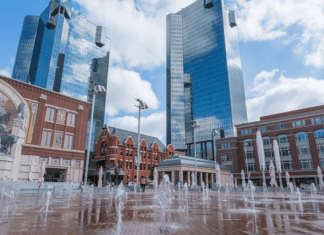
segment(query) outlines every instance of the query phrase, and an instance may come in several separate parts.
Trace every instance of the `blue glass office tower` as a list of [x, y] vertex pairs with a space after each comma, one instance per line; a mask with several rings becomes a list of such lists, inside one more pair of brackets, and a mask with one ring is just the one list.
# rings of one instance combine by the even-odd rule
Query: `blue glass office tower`
[[[100, 26], [97, 26], [86, 20], [83, 15], [73, 12], [71, 0], [51, 0], [48, 6], [40, 16], [26, 16], [24, 21], [12, 76], [13, 78], [86, 101], [92, 102], [91, 94], [88, 90], [89, 86], [89, 81], [93, 81], [107, 88], [110, 45], [110, 40], [106, 35], [106, 29]], [[98, 138], [104, 123], [106, 95], [100, 93], [96, 98], [94, 117], [94, 127], [92, 131], [92, 151], [94, 146], [94, 140]]]
[[239, 48], [237, 26], [234, 12], [227, 9], [223, 0], [198, 0], [175, 14], [168, 14], [167, 19], [167, 144], [173, 144], [177, 150], [186, 150], [189, 155], [194, 156], [194, 134], [192, 126], [193, 119], [201, 125], [196, 130], [197, 151], [198, 157], [206, 159], [214, 159], [212, 139], [212, 130], [217, 129], [226, 137], [231, 137], [235, 135], [235, 125], [248, 121], [247, 116], [242, 69]]

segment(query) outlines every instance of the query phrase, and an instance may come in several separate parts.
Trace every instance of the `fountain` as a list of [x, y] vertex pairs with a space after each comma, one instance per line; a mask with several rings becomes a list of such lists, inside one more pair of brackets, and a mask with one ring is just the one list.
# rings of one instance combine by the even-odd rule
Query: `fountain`
[[10, 192], [9, 193], [5, 192], [4, 193], [4, 203], [2, 204], [6, 204], [5, 209], [2, 216], [8, 216], [9, 212], [10, 206], [14, 204], [15, 200], [15, 197], [14, 190], [10, 190]]
[[54, 211], [49, 211], [49, 207], [51, 204], [52, 199], [52, 195], [50, 191], [46, 191], [48, 192], [44, 192], [43, 195], [43, 204], [44, 204], [42, 208], [41, 207], [40, 212], [46, 212], [44, 213], [52, 212]]
[[195, 188], [196, 187], [195, 176], [194, 172], [192, 172], [191, 177], [192, 179], [191, 188]]
[[188, 185], [189, 184], [185, 183], [183, 189], [185, 193], [185, 196], [187, 199], [188, 195]]
[[267, 186], [265, 182], [263, 182], [263, 195], [265, 195], [266, 196], [268, 192]]
[[115, 200], [115, 205], [117, 213], [118, 220], [117, 225], [116, 232], [115, 230], [115, 235], [119, 235], [121, 234], [122, 216], [122, 210], [124, 207], [124, 196], [125, 192], [123, 184], [122, 183], [118, 186], [117, 191], [117, 192]]
[[70, 182], [67, 190], [68, 196], [68, 209], [70, 206], [70, 201], [71, 197], [75, 196], [74, 195], [74, 187], [72, 182]]
[[63, 186], [60, 186], [59, 191], [59, 197], [62, 197]]
[[89, 202], [90, 203], [94, 202], [93, 201], [94, 187], [94, 185], [89, 185], [91, 186], [87, 186], [87, 191]]
[[170, 181], [169, 177], [166, 173], [163, 177], [162, 181], [159, 186], [158, 191], [158, 197], [159, 203], [162, 209], [163, 213], [164, 216], [165, 214], [165, 210], [169, 208], [171, 205], [174, 199], [174, 196], [173, 185]]
[[293, 183], [287, 183], [289, 184], [290, 192], [293, 198], [296, 196], [295, 193]]
[[311, 186], [311, 197], [314, 198], [315, 197], [317, 193], [317, 189], [314, 183], [312, 183]]
[[0, 190], [1, 198], [3, 197], [5, 192], [6, 192], [7, 188], [8, 178], [6, 175], [1, 181], [0, 179]]
[[229, 196], [229, 187], [227, 183], [225, 186], [225, 198], [228, 198]]
[[297, 187], [296, 195], [298, 198], [298, 199], [300, 206], [300, 210], [302, 213], [303, 209], [301, 198], [301, 194], [299, 188]]

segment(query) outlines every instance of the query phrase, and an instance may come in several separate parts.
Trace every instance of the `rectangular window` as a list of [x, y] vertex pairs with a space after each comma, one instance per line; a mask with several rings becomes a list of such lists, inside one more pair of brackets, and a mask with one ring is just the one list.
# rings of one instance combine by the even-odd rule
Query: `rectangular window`
[[275, 125], [275, 130], [278, 130], [278, 125]]
[[244, 132], [246, 136], [247, 135], [249, 134], [248, 129], [247, 128]]
[[148, 155], [148, 159], [150, 159], [151, 154], [149, 152]]
[[230, 146], [230, 143], [228, 143], [228, 148], [232, 148]]
[[322, 119], [320, 118], [316, 118], [315, 120], [316, 124], [321, 124], [322, 123]]
[[152, 170], [151, 169], [150, 164], [148, 164], [148, 171]]
[[142, 166], [143, 168], [142, 164], [143, 165], [141, 162], [140, 166], [140, 170], [142, 170]]
[[305, 126], [306, 126], [306, 124], [305, 120], [302, 120], [302, 125]]
[[120, 155], [123, 156], [123, 149], [120, 149]]
[[227, 154], [222, 154], [222, 162], [225, 162], [232, 161], [232, 158], [230, 153], [225, 153]]
[[264, 149], [265, 155], [265, 157], [273, 157], [273, 150], [269, 149], [265, 150]]
[[132, 169], [132, 162], [129, 162], [129, 168]]
[[52, 122], [54, 122], [55, 114], [55, 109], [53, 108], [48, 107], [46, 113], [45, 121]]
[[301, 127], [302, 126], [302, 122], [301, 121], [297, 121], [296, 123], [296, 127]]
[[246, 154], [247, 159], [254, 159], [254, 151], [247, 151]]
[[52, 138], [53, 132], [51, 131], [44, 130], [43, 133], [42, 144], [43, 146], [47, 146], [50, 147], [52, 142]]
[[248, 171], [252, 172], [256, 171], [255, 167], [255, 163], [248, 163], [246, 167], [246, 171]]
[[127, 144], [127, 148], [129, 149], [129, 144]]
[[241, 135], [244, 135], [244, 131], [242, 129], [241, 131]]
[[266, 132], [267, 131], [266, 127], [262, 127], [262, 132]]
[[72, 113], [68, 113], [67, 124], [69, 126], [75, 126], [75, 122], [76, 114]]
[[245, 139], [244, 144], [247, 143], [246, 146], [246, 147], [250, 147], [253, 146], [253, 140], [246, 140]]
[[222, 145], [222, 149], [224, 149], [224, 144], [222, 143], [221, 147]]
[[280, 148], [279, 150], [281, 158], [282, 157], [287, 156], [291, 156], [291, 151], [290, 147], [286, 147], [284, 148]]
[[297, 147], [297, 151], [298, 155], [305, 155], [310, 154], [310, 147], [308, 146], [300, 146], [302, 147]]
[[317, 149], [318, 153], [324, 153], [324, 144], [319, 144], [318, 146], [317, 144]]
[[295, 129], [296, 124], [295, 126], [295, 122], [292, 122], [293, 129], [294, 127]]
[[322, 158], [320, 158], [320, 163], [322, 170], [324, 167], [324, 159]]
[[126, 169], [128, 169], [128, 164], [127, 160], [125, 165]]
[[143, 156], [144, 159], [146, 159], [146, 153], [144, 153]]
[[146, 169], [146, 164], [144, 162], [143, 167], [144, 172]]
[[293, 166], [293, 162], [291, 161], [283, 161], [281, 162], [282, 168], [282, 170], [293, 170], [294, 169]]
[[72, 149], [73, 147], [73, 140], [74, 136], [70, 134], [66, 134], [65, 139], [64, 148], [67, 149]]
[[131, 145], [130, 148], [133, 149], [133, 145]]
[[126, 150], [126, 155], [128, 158], [129, 154], [129, 150]]
[[309, 159], [310, 160], [299, 160], [301, 170], [302, 169], [314, 169], [313, 165], [313, 161]]

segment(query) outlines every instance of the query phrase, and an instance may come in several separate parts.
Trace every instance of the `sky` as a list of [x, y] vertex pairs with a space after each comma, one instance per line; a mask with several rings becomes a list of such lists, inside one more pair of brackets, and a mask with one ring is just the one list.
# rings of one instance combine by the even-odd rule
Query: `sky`
[[[324, 5], [322, 0], [228, 0], [228, 9], [236, 11], [238, 26], [240, 47], [248, 115], [248, 121], [257, 121], [262, 116], [324, 104]], [[141, 125], [141, 133], [148, 134], [159, 138], [165, 143], [166, 137], [166, 15], [170, 13], [176, 13], [196, 0], [73, 0], [74, 10], [84, 14], [88, 20], [107, 29], [107, 35], [111, 40], [110, 67], [108, 77], [106, 115], [105, 120], [108, 125], [137, 132], [138, 112], [135, 99], [139, 98], [146, 102], [150, 108], [142, 112]], [[11, 76], [24, 17], [28, 15], [39, 15], [47, 7], [49, 0], [16, 0], [14, 1], [5, 1], [0, 9], [0, 74]]]

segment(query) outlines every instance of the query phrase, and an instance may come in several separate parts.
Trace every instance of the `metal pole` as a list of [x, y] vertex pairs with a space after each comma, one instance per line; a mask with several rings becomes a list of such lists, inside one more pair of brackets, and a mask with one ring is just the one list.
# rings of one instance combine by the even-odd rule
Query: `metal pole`
[[[139, 104], [139, 111], [138, 126], [138, 147], [137, 154], [137, 158], [139, 158], [140, 154], [139, 156], [140, 146], [140, 118], [141, 108], [141, 104]], [[137, 166], [137, 175], [136, 182], [138, 183], [136, 183], [138, 187], [138, 185], [139, 179], [138, 181], [139, 173], [139, 165], [141, 164], [137, 165], [136, 163], [135, 161], [135, 163]]]
[[215, 167], [215, 185], [216, 183], [216, 174], [217, 176], [216, 168], [217, 164], [216, 155], [217, 157], [216, 152], [216, 146], [217, 148], [216, 141], [216, 137], [213, 133], [213, 138], [214, 152]]
[[88, 169], [90, 153], [91, 139], [92, 127], [93, 123], [94, 109], [95, 99], [96, 95], [96, 91], [94, 91], [93, 94], [92, 106], [91, 110], [90, 127], [88, 137], [88, 147], [87, 152], [86, 167], [84, 179], [84, 185], [87, 185]]
[[197, 128], [194, 128], [194, 146], [195, 160], [195, 179], [196, 187], [198, 185], [197, 182], [197, 169], [196, 154], [196, 134], [195, 129]]

